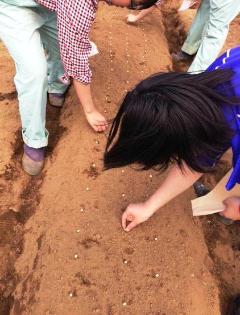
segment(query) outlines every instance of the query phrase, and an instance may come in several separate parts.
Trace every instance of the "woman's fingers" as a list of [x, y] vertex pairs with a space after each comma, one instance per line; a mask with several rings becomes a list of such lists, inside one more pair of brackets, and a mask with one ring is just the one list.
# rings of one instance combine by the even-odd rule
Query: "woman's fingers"
[[138, 225], [137, 220], [136, 222], [136, 218], [135, 220], [129, 223], [126, 228], [125, 231], [129, 232], [130, 231]]
[[93, 125], [93, 129], [98, 132], [102, 132], [106, 130], [108, 126], [109, 125], [103, 122], [98, 122]]
[[104, 116], [99, 112], [97, 111], [96, 111], [89, 113], [85, 113], [87, 118], [88, 122], [93, 129], [98, 132], [102, 132], [106, 130], [108, 126], [108, 123]]
[[124, 230], [126, 229], [127, 225], [127, 212], [125, 211], [122, 215], [122, 226]]
[[134, 216], [126, 210], [123, 214], [122, 217], [122, 226], [124, 230], [128, 232], [138, 225], [136, 217]]

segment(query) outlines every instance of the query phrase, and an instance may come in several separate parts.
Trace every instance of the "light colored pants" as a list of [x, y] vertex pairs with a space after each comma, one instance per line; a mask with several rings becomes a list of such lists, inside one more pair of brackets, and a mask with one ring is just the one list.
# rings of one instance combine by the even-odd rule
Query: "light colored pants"
[[190, 72], [206, 70], [211, 63], [216, 59], [224, 44], [228, 33], [230, 22], [240, 13], [240, 0], [202, 0], [190, 29], [186, 40], [182, 48], [183, 51], [191, 55], [196, 54], [195, 58], [188, 71]]
[[45, 128], [45, 123], [47, 96], [47, 92], [58, 93], [64, 93], [67, 87], [60, 82], [59, 78], [63, 73], [63, 68], [60, 59], [59, 48], [57, 38], [56, 14], [40, 6], [32, 8], [6, 4], [0, 0], [0, 37], [3, 41], [15, 63], [16, 71], [16, 75], [14, 79], [18, 95], [20, 113], [22, 125], [22, 133], [24, 142], [29, 146], [35, 148], [40, 148], [48, 145], [48, 132]]

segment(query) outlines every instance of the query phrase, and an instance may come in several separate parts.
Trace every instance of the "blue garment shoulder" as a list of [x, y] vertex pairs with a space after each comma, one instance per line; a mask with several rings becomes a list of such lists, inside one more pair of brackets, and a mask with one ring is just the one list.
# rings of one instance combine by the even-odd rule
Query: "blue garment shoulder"
[[[226, 185], [226, 190], [231, 190], [237, 183], [240, 184], [240, 105], [231, 106], [222, 104], [223, 113], [229, 125], [235, 132], [231, 142], [231, 146], [233, 154], [233, 160], [232, 162], [233, 166], [233, 170], [228, 181]], [[230, 84], [226, 85], [223, 84], [217, 89], [221, 91], [225, 94], [231, 96], [238, 96], [240, 99], [240, 47], [234, 47], [236, 48], [230, 49], [216, 60], [206, 71], [212, 71], [216, 69], [229, 69], [233, 70], [233, 76], [231, 80]]]

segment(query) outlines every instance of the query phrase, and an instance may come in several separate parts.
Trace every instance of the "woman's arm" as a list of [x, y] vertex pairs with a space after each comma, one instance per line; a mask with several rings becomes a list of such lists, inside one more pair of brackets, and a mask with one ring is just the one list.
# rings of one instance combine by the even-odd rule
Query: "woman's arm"
[[185, 165], [183, 171], [175, 164], [169, 172], [166, 178], [162, 184], [159, 188], [149, 199], [142, 203], [134, 204], [130, 204], [127, 208], [123, 214], [122, 219], [122, 225], [125, 231], [129, 231], [152, 216], [158, 209], [162, 207], [171, 200], [189, 188], [196, 181], [202, 176], [202, 173], [198, 173], [191, 170]]
[[198, 173], [191, 170], [186, 166], [184, 166], [184, 172], [178, 166], [174, 166], [169, 172], [166, 178], [162, 184], [159, 188], [145, 203], [146, 205], [153, 213], [163, 206], [171, 200], [189, 188], [196, 181], [202, 176], [202, 173]]
[[108, 124], [106, 120], [96, 108], [93, 102], [91, 92], [90, 84], [84, 84], [77, 80], [73, 79], [73, 84], [75, 88], [78, 97], [82, 105], [85, 114], [89, 124], [95, 131], [100, 132], [104, 131], [107, 127]]

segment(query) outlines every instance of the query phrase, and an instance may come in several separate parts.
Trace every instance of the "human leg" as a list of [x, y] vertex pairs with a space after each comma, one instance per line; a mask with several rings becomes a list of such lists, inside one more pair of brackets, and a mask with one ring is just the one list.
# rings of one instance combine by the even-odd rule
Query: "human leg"
[[196, 15], [189, 30], [188, 35], [182, 47], [182, 51], [188, 54], [189, 55], [194, 55], [198, 50], [201, 44], [204, 28], [209, 19], [210, 1], [211, 0], [202, 0], [200, 6], [197, 11]]
[[193, 62], [188, 71], [192, 72], [197, 71], [201, 71], [206, 70], [211, 63], [216, 59], [224, 43], [228, 33], [229, 25], [231, 22], [237, 15], [240, 11], [240, 2], [233, 0], [210, 0], [210, 14], [209, 21], [205, 30], [201, 45], [200, 46]]
[[48, 133], [45, 128], [45, 116], [47, 92], [47, 64], [38, 29], [41, 25], [41, 20], [38, 15], [29, 8], [13, 6], [0, 2], [0, 35], [15, 63], [16, 71], [15, 82], [18, 95], [20, 113], [22, 124], [23, 141], [29, 146], [36, 149], [46, 146], [48, 141]]
[[69, 86], [64, 84], [63, 84], [60, 79], [64, 72], [60, 54], [60, 49], [58, 39], [57, 23], [56, 16], [55, 12], [49, 12], [51, 11], [46, 12], [46, 10], [42, 8], [38, 8], [37, 10], [39, 14], [43, 17], [44, 23], [39, 30], [40, 34], [46, 53], [47, 57], [48, 73], [48, 93], [64, 94]]

